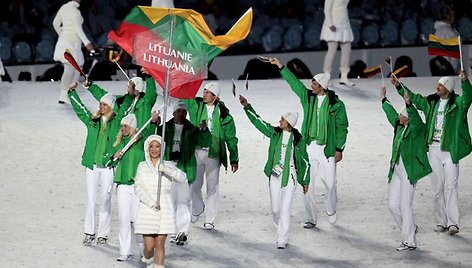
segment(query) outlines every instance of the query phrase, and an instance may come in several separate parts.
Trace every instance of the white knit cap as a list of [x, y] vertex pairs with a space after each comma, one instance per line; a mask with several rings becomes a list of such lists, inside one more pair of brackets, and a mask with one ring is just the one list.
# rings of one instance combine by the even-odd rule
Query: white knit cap
[[123, 118], [120, 123], [122, 124], [120, 125], [127, 125], [135, 129], [137, 128], [137, 120], [135, 115], [133, 114], [129, 114]]
[[179, 109], [184, 109], [182, 110], [188, 111], [187, 104], [181, 101], [180, 101], [176, 103], [173, 108], [173, 112], [174, 112]]
[[218, 97], [220, 94], [220, 89], [218, 83], [214, 82], [209, 82], [211, 83], [206, 84], [204, 88], [205, 89], [211, 92], [216, 96]]
[[449, 92], [453, 91], [455, 86], [455, 82], [452, 77], [448, 76], [447, 76], [439, 79], [438, 83], [442, 84]]
[[100, 102], [102, 102], [106, 104], [112, 108], [114, 107], [114, 104], [116, 99], [114, 95], [110, 93], [109, 93], [105, 94], [105, 95], [101, 97]]
[[326, 90], [328, 86], [330, 78], [330, 74], [326, 73], [318, 73], [320, 74], [316, 74], [313, 78], [313, 80], [315, 80], [319, 83], [322, 88]]
[[298, 119], [298, 113], [294, 112], [286, 112], [282, 117], [293, 127], [295, 127]]
[[408, 116], [407, 107], [405, 106], [404, 105], [400, 111], [402, 111], [398, 114], [405, 116], [406, 118], [410, 117]]
[[144, 90], [144, 82], [142, 78], [138, 77], [134, 77], [129, 80], [132, 81], [135, 85], [135, 89], [141, 92], [145, 91]]

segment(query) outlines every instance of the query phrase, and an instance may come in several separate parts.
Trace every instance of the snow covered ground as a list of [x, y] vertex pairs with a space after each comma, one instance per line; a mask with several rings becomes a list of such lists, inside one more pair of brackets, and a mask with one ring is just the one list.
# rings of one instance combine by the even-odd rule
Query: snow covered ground
[[[472, 157], [462, 160], [460, 168], [460, 193], [461, 229], [458, 235], [437, 234], [432, 231], [435, 225], [432, 212], [432, 196], [428, 177], [418, 183], [414, 201], [416, 218], [419, 229], [417, 251], [399, 252], [394, 250], [400, 243], [400, 233], [387, 208], [387, 174], [393, 130], [384, 116], [378, 95], [381, 79], [357, 80], [354, 88], [339, 86], [334, 79], [332, 87], [346, 104], [350, 125], [347, 145], [342, 162], [338, 166], [338, 220], [336, 225], [330, 225], [323, 211], [323, 189], [317, 181], [317, 196], [320, 204], [318, 226], [311, 230], [303, 229], [303, 208], [301, 187], [297, 189], [294, 201], [288, 247], [284, 250], [276, 249], [275, 230], [270, 213], [268, 181], [263, 172], [268, 142], [250, 123], [236, 98], [231, 94], [231, 81], [221, 81], [222, 97], [234, 116], [238, 131], [240, 154], [240, 169], [235, 175], [221, 171], [221, 206], [214, 231], [203, 230], [201, 221], [191, 226], [189, 244], [182, 247], [167, 243], [166, 267], [451, 267], [472, 267]], [[80, 163], [86, 132], [85, 127], [76, 117], [70, 105], [57, 105], [58, 83], [15, 82], [11, 84], [0, 82], [0, 200], [1, 204], [0, 257], [1, 267], [143, 267], [139, 260], [137, 249], [133, 261], [126, 263], [115, 262], [118, 252], [118, 224], [116, 202], [113, 198], [112, 232], [109, 245], [86, 247], [82, 246], [85, 197], [84, 169]], [[275, 125], [285, 111], [302, 111], [297, 98], [282, 79], [265, 81], [250, 81], [249, 90], [244, 89], [244, 81], [238, 81], [238, 94], [243, 94], [263, 118]], [[414, 90], [426, 94], [433, 93], [438, 77], [404, 79], [405, 84]], [[98, 82], [101, 86], [115, 93], [125, 92], [125, 82], [116, 82]], [[92, 111], [99, 107], [89, 93], [79, 88], [79, 94]], [[387, 82], [389, 96], [398, 109], [403, 104], [391, 85]]]

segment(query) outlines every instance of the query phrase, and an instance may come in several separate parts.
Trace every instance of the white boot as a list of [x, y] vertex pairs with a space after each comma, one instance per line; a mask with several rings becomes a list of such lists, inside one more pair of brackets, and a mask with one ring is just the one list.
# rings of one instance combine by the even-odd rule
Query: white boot
[[141, 260], [143, 262], [146, 264], [146, 268], [154, 268], [154, 256], [150, 257], [152, 258], [147, 259], [147, 258], [143, 256]]
[[352, 82], [348, 80], [348, 75], [347, 77], [348, 73], [347, 72], [343, 72], [342, 71], [341, 76], [339, 83], [343, 85], [352, 86], [356, 85]]

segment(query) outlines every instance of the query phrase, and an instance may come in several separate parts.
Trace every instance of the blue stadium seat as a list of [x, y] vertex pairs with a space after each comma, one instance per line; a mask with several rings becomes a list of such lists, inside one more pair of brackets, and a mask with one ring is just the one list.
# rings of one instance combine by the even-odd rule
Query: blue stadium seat
[[53, 59], [54, 50], [54, 46], [52, 42], [47, 39], [40, 41], [36, 46], [36, 54], [35, 61], [52, 61]]
[[266, 32], [262, 38], [262, 43], [263, 47], [266, 52], [270, 52], [278, 50], [281, 46], [282, 42], [282, 35], [279, 30], [272, 28]]
[[398, 26], [396, 22], [392, 20], [388, 20], [381, 28], [380, 32], [382, 41], [382, 45], [385, 46], [397, 44], [398, 38]]
[[19, 41], [21, 42], [17, 42], [13, 47], [13, 53], [15, 56], [17, 62], [31, 62], [31, 58], [32, 54], [31, 48], [29, 44], [23, 41]]
[[262, 37], [264, 33], [264, 29], [263, 27], [259, 25], [256, 25], [252, 27], [250, 33], [248, 37], [249, 44], [262, 44]]
[[375, 24], [371, 24], [366, 26], [362, 29], [362, 40], [363, 44], [367, 47], [371, 46], [375, 46], [378, 44], [379, 40], [379, 33], [378, 26]]
[[401, 44], [409, 45], [411, 44], [415, 44], [418, 36], [418, 30], [417, 23], [412, 19], [408, 19], [403, 21], [401, 28]]
[[283, 46], [285, 50], [293, 50], [300, 49], [301, 46], [303, 42], [303, 26], [300, 24], [295, 24], [290, 26], [289, 26], [283, 37]]
[[321, 30], [319, 27], [315, 26], [311, 26], [305, 30], [304, 37], [305, 43], [305, 47], [309, 49], [314, 49], [319, 48], [321, 40], [320, 41], [320, 36]]
[[7, 37], [1, 37], [0, 40], [0, 58], [3, 60], [1, 61], [7, 63], [11, 61], [11, 40]]
[[461, 41], [472, 41], [472, 22], [470, 18], [466, 17], [463, 17], [458, 20], [458, 31], [461, 37]]
[[352, 42], [352, 47], [358, 47], [359, 43], [361, 39], [361, 31], [362, 27], [361, 26], [361, 22], [357, 20], [350, 20], [351, 30], [352, 28], [354, 39]]

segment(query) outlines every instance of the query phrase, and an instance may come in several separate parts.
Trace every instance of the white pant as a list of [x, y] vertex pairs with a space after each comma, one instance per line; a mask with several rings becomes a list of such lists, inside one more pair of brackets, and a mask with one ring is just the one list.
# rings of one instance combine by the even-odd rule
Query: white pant
[[171, 194], [174, 205], [175, 212], [176, 218], [176, 229], [177, 235], [180, 231], [188, 234], [190, 223], [191, 215], [190, 217], [191, 197], [191, 193], [190, 186], [186, 183], [172, 182], [171, 190]]
[[[323, 72], [327, 73], [331, 73], [332, 69], [332, 63], [333, 63], [336, 52], [337, 52], [338, 42], [336, 42], [330, 41], [332, 42], [327, 42], [328, 44], [328, 50], [326, 54], [324, 59]], [[348, 73], [350, 69], [349, 62], [350, 55], [351, 49], [351, 45], [350, 41], [345, 43], [340, 43], [341, 50], [340, 69], [341, 73]]]
[[128, 185], [120, 184], [117, 188], [118, 207], [119, 225], [119, 235], [120, 251], [120, 255], [132, 255], [132, 234], [135, 234], [132, 231], [132, 223], [135, 223], [136, 221], [139, 199], [134, 192], [134, 185]]
[[459, 164], [455, 164], [453, 163], [449, 152], [445, 152], [441, 151], [439, 143], [433, 143], [429, 148], [428, 158], [433, 172], [431, 178], [431, 185], [434, 196], [433, 198], [434, 202], [434, 207], [435, 217], [437, 224], [446, 227], [453, 225], [459, 226], [459, 212], [458, 189]]
[[59, 101], [62, 101], [67, 102], [68, 100], [67, 93], [69, 89], [69, 85], [78, 80], [79, 76], [79, 74], [77, 70], [69, 64], [63, 64], [64, 68], [64, 71], [61, 78]]
[[315, 180], [321, 179], [326, 189], [325, 202], [327, 216], [334, 215], [336, 212], [337, 194], [336, 165], [334, 157], [325, 158], [324, 149], [325, 146], [316, 144], [316, 141], [312, 141], [310, 145], [307, 148], [309, 159], [311, 166], [311, 177], [308, 191], [304, 196], [305, 211], [306, 217], [305, 221], [316, 224], [317, 220], [317, 212], [315, 198]]
[[87, 198], [85, 218], [84, 229], [84, 233], [92, 235], [95, 234], [95, 213], [97, 194], [99, 191], [99, 210], [98, 237], [107, 237], [110, 233], [111, 209], [111, 188], [113, 184], [113, 170], [109, 168], [98, 168], [94, 166], [93, 170], [86, 168], [86, 176]]
[[402, 233], [402, 242], [406, 243], [410, 246], [416, 246], [416, 238], [415, 234], [416, 226], [413, 211], [413, 201], [415, 189], [415, 185], [412, 185], [408, 179], [408, 176], [402, 161], [400, 160], [399, 164], [395, 165], [392, 179], [389, 185], [388, 203], [388, 207]]
[[[219, 173], [221, 164], [219, 159], [212, 158], [208, 157], [208, 150], [198, 149], [196, 152], [197, 168], [196, 181], [191, 185], [192, 197], [192, 211], [193, 215], [197, 216], [201, 214], [205, 211], [205, 222], [214, 223], [219, 207]], [[203, 179], [205, 174], [207, 191], [206, 200], [206, 205], [203, 201], [202, 193]]]
[[290, 222], [291, 212], [292, 203], [294, 194], [296, 187], [296, 173], [294, 169], [289, 176], [287, 186], [282, 188], [281, 185], [281, 179], [282, 175], [278, 176], [274, 174], [271, 175], [269, 181], [270, 195], [272, 215], [274, 223], [277, 229], [277, 244], [286, 244], [288, 240], [288, 234]]

